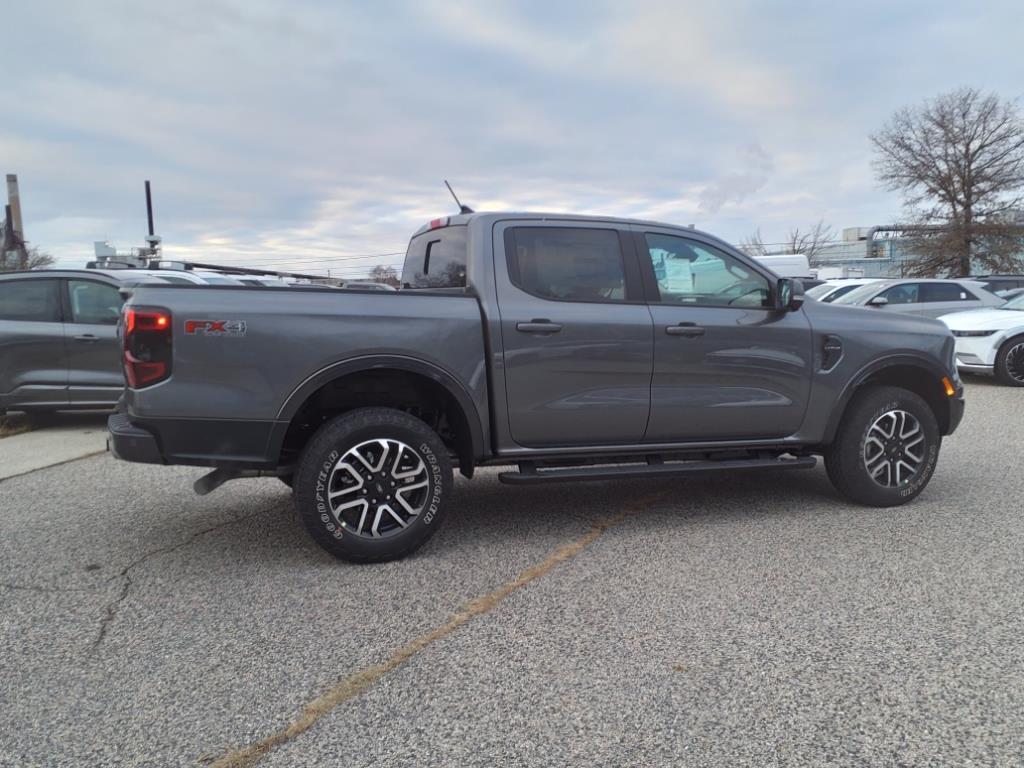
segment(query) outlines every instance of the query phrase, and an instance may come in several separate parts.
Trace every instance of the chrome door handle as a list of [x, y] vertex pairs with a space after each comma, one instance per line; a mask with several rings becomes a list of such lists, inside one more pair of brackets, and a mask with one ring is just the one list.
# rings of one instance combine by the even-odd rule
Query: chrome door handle
[[98, 341], [99, 339], [98, 337], [92, 334], [83, 334], [74, 336], [74, 339], [81, 342], [90, 343]]
[[682, 336], [690, 338], [696, 338], [704, 335], [705, 329], [692, 323], [681, 323], [674, 326], [668, 326], [664, 329], [668, 335]]
[[520, 322], [516, 324], [516, 330], [524, 333], [545, 334], [551, 334], [559, 332], [562, 328], [562, 324], [554, 323], [548, 320], [535, 319], [529, 322]]

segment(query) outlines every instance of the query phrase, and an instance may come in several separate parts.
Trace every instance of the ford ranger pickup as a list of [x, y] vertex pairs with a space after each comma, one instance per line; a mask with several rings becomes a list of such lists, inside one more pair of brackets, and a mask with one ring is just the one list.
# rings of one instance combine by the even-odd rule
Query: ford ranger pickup
[[124, 306], [121, 327], [126, 388], [120, 408], [109, 420], [110, 448], [117, 458], [137, 462], [210, 467], [195, 489], [203, 493], [232, 478], [273, 474], [292, 487], [297, 511], [314, 540], [336, 557], [361, 563], [399, 558], [418, 548], [441, 526], [453, 490], [453, 466], [469, 478], [479, 466], [503, 465], [502, 482], [520, 484], [813, 467], [819, 455], [839, 493], [861, 504], [883, 507], [908, 503], [926, 487], [935, 469], [942, 439], [956, 429], [965, 408], [950, 331], [937, 320], [804, 300], [800, 281], [782, 278], [722, 240], [694, 229], [630, 219], [523, 213], [468, 213], [433, 220], [410, 238], [399, 291], [172, 285], [138, 285]]

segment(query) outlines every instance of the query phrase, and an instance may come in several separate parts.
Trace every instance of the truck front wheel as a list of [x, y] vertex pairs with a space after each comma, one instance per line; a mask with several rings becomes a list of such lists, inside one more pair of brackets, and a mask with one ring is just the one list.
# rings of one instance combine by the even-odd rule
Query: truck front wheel
[[452, 469], [447, 450], [437, 434], [423, 422], [403, 412], [386, 408], [368, 408], [352, 411], [326, 422], [312, 437], [302, 453], [294, 477], [294, 497], [297, 510], [314, 541], [337, 558], [366, 564], [402, 558], [423, 545], [440, 528], [452, 489]]
[[834, 441], [825, 452], [826, 469], [832, 484], [848, 499], [871, 506], [884, 507], [901, 505], [915, 498], [927, 485], [935, 469], [941, 443], [941, 437], [935, 415], [927, 403], [918, 395], [902, 388], [887, 386], [871, 386], [856, 394], [846, 410]]

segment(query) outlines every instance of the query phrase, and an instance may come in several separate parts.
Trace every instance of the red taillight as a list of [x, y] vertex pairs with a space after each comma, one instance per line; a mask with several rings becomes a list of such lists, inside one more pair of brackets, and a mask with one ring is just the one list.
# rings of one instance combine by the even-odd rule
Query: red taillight
[[451, 217], [445, 217], [432, 220], [429, 223], [429, 229], [435, 229], [440, 228], [448, 226]]
[[129, 387], [134, 389], [146, 387], [164, 380], [170, 376], [172, 360], [172, 317], [170, 311], [163, 308], [139, 307], [130, 306], [125, 308], [124, 322], [123, 357], [125, 376]]

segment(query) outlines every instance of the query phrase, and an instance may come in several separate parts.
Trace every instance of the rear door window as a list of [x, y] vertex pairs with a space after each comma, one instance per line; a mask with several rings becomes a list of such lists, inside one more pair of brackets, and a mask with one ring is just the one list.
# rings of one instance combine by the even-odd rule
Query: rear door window
[[952, 302], [977, 300], [977, 298], [963, 287], [955, 283], [926, 283], [921, 285], [919, 296], [919, 302]]
[[515, 227], [507, 231], [512, 246], [508, 250], [508, 268], [512, 282], [527, 293], [549, 300], [595, 302], [626, 302], [626, 274], [619, 233], [612, 229], [556, 227]]
[[43, 279], [24, 279], [0, 281], [0, 320], [39, 322], [60, 322], [59, 280], [51, 278]]
[[430, 230], [414, 237], [410, 243], [405, 259], [401, 281], [402, 287], [408, 289], [433, 288], [464, 288], [466, 284], [467, 242], [467, 226], [457, 225]]

